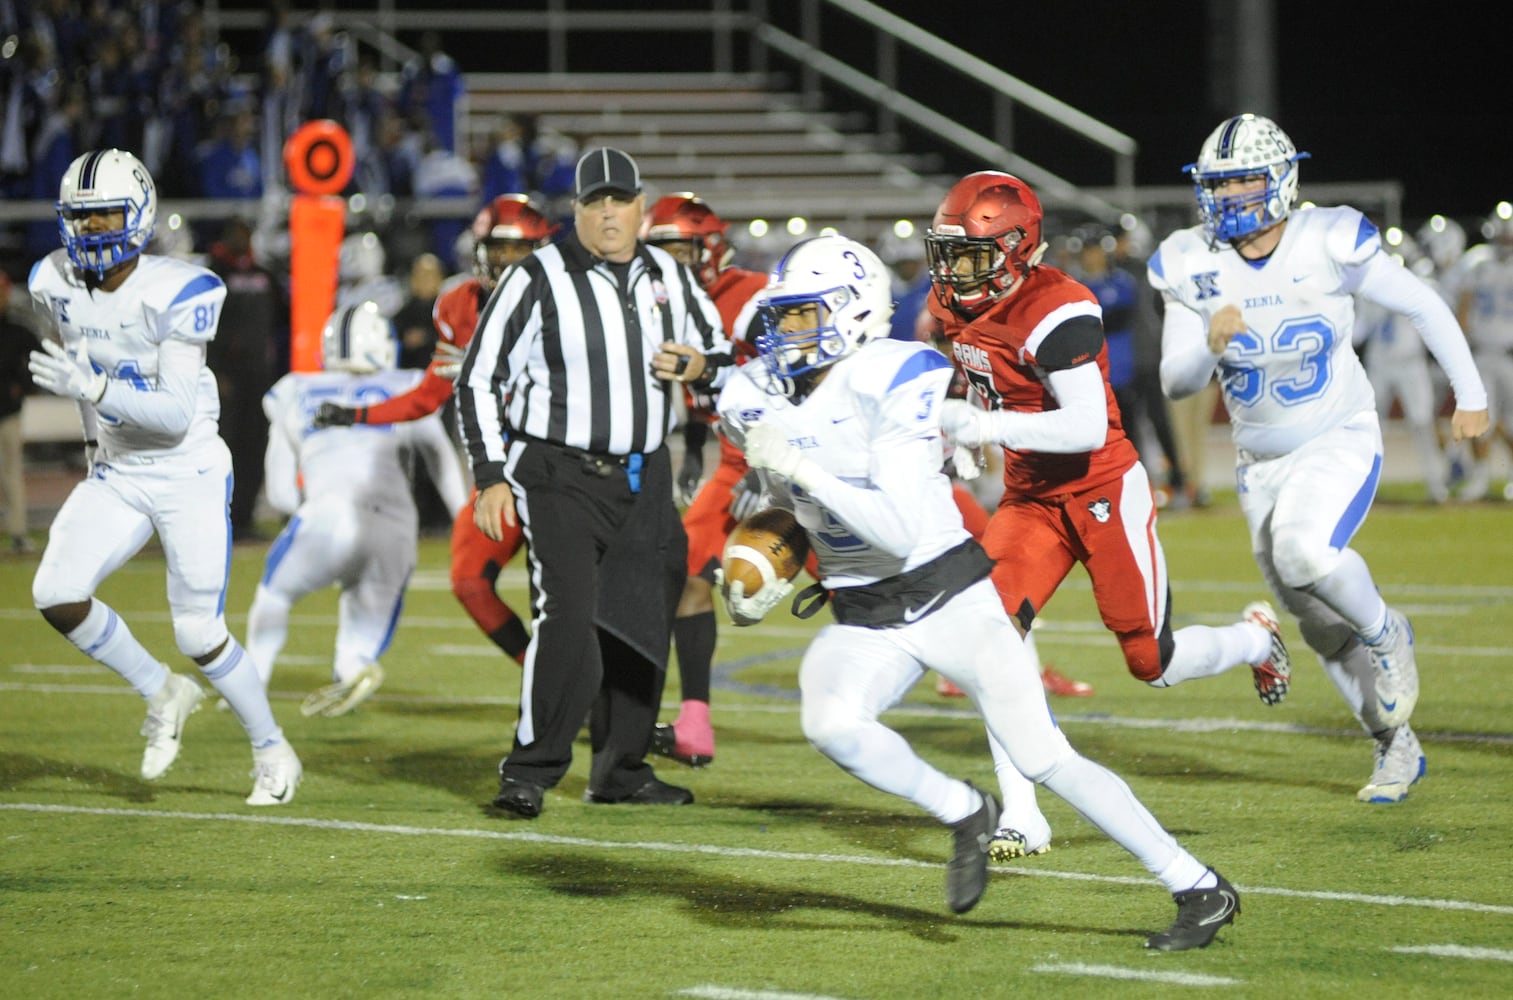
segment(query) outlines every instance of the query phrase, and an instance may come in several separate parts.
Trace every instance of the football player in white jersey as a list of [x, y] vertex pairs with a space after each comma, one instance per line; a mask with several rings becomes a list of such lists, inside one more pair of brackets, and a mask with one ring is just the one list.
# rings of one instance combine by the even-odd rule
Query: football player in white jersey
[[[1482, 230], [1488, 241], [1479, 254], [1467, 261], [1459, 286], [1458, 312], [1480, 371], [1485, 375], [1494, 436], [1513, 452], [1513, 203], [1502, 202], [1483, 224]], [[1472, 464], [1459, 496], [1465, 500], [1485, 499], [1490, 486], [1491, 439], [1472, 441]]]
[[[889, 272], [870, 249], [842, 236], [823, 236], [796, 244], [775, 266], [760, 301], [767, 330], [759, 337], [759, 358], [738, 370], [717, 401], [723, 423], [777, 504], [792, 508], [818, 556], [819, 594], [828, 591], [837, 622], [821, 629], [804, 655], [799, 674], [802, 730], [813, 746], [868, 785], [909, 800], [953, 829], [954, 851], [947, 870], [947, 904], [958, 914], [973, 907], [987, 886], [987, 850], [1000, 816], [995, 798], [933, 768], [878, 718], [933, 668], [967, 693], [1020, 773], [1052, 790], [1133, 854], [1172, 891], [1179, 908], [1176, 923], [1146, 940], [1147, 947], [1173, 951], [1205, 946], [1240, 909], [1234, 887], [1178, 845], [1116, 774], [1076, 753], [1054, 721], [1037, 671], [989, 578], [993, 563], [964, 527], [943, 467], [940, 411], [952, 373], [949, 361], [927, 344], [888, 339], [891, 304]], [[728, 611], [737, 625], [758, 622], [791, 592], [792, 584], [776, 580], [749, 596], [738, 583], [725, 590]]]
[[372, 696], [385, 678], [379, 659], [393, 637], [407, 583], [417, 561], [418, 514], [409, 485], [414, 457], [419, 454], [454, 517], [467, 502], [457, 454], [437, 412], [408, 423], [315, 427], [312, 421], [323, 402], [353, 408], [372, 406], [414, 388], [424, 373], [419, 370], [395, 370], [398, 348], [394, 330], [375, 302], [338, 308], [322, 330], [323, 373], [287, 373], [268, 391], [262, 404], [271, 426], [265, 461], [265, 487], [270, 506], [292, 517], [268, 551], [265, 571], [248, 615], [247, 648], [265, 687], [287, 636], [290, 609], [296, 600], [336, 583], [341, 587], [332, 683], [309, 695], [302, 704], [303, 715], [342, 716]]
[[39, 387], [79, 402], [90, 466], [87, 478], [72, 491], [52, 524], [48, 544], [33, 583], [33, 601], [48, 622], [87, 655], [122, 675], [147, 701], [142, 778], [161, 778], [179, 753], [184, 720], [198, 708], [204, 692], [192, 678], [173, 672], [140, 644], [114, 610], [93, 596], [98, 586], [157, 534], [167, 562], [167, 592], [177, 648], [197, 665], [245, 726], [253, 747], [254, 787], [246, 802], [258, 806], [288, 804], [302, 775], [301, 763], [277, 724], [252, 662], [227, 630], [223, 611], [231, 560], [230, 498], [233, 471], [229, 451], [217, 433], [219, 402], [215, 378], [205, 365], [206, 344], [215, 336], [226, 286], [203, 267], [142, 252], [154, 229], [157, 201], [153, 180], [134, 154], [111, 148], [86, 154], [72, 161], [61, 181], [57, 208], [63, 247], [34, 264], [28, 284], [40, 315], [49, 316], [60, 337], [32, 354], [29, 366]]
[[1276, 596], [1299, 620], [1300, 631], [1376, 745], [1374, 773], [1357, 795], [1365, 802], [1400, 802], [1425, 770], [1425, 758], [1408, 722], [1419, 692], [1411, 626], [1406, 616], [1385, 604], [1363, 559], [1348, 543], [1369, 511], [1380, 475], [1383, 447], [1372, 387], [1351, 345], [1355, 295], [1408, 317], [1449, 378], [1458, 402], [1451, 426], [1456, 439], [1475, 438], [1487, 431], [1486, 393], [1455, 318], [1437, 293], [1382, 250], [1377, 230], [1360, 212], [1348, 207], [1296, 209], [1299, 153], [1284, 132], [1268, 118], [1247, 114], [1226, 120], [1206, 139], [1196, 163], [1189, 166], [1203, 222], [1168, 236], [1148, 263], [1148, 278], [1164, 299], [1162, 385], [1173, 399], [1196, 393], [1217, 371], [1237, 450], [1237, 488], [1257, 564]]

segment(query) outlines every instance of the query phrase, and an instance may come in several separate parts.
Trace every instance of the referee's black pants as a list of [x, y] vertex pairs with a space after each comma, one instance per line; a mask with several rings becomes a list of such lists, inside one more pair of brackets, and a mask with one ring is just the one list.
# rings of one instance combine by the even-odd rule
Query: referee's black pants
[[686, 571], [686, 537], [673, 500], [669, 450], [664, 446], [644, 457], [638, 492], [633, 492], [627, 470], [621, 465], [595, 466], [580, 453], [540, 441], [511, 441], [507, 467], [527, 545], [533, 597], [533, 629], [522, 676], [521, 711], [513, 748], [500, 765], [500, 775], [553, 788], [570, 768], [573, 742], [589, 712], [593, 759], [588, 788], [597, 796], [613, 800], [633, 794], [655, 776], [645, 761], [662, 694], [674, 612]]

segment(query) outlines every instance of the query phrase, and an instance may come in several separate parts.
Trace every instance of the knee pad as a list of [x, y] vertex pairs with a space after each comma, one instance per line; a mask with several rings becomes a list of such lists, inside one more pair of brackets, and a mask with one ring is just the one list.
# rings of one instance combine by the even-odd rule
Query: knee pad
[[1150, 682], [1160, 678], [1174, 651], [1174, 643], [1168, 627], [1160, 638], [1146, 631], [1117, 635], [1129, 672], [1138, 680]]
[[1310, 537], [1298, 532], [1286, 531], [1273, 538], [1271, 556], [1278, 577], [1283, 585], [1290, 588], [1301, 588], [1320, 580], [1334, 570], [1339, 562], [1339, 551], [1330, 546], [1327, 539], [1322, 537]]
[[1299, 618], [1299, 629], [1306, 643], [1320, 656], [1328, 660], [1344, 660], [1344, 653], [1351, 642], [1360, 642], [1355, 632], [1347, 623], [1335, 616], [1331, 616], [1334, 620], [1327, 620], [1317, 616], [1308, 616]]
[[38, 570], [33, 580], [32, 589], [33, 606], [39, 610], [60, 605], [77, 603], [89, 600], [93, 596], [86, 581], [68, 581], [60, 578], [58, 574], [50, 572], [45, 562]]
[[229, 635], [223, 616], [207, 614], [191, 614], [175, 617], [173, 623], [175, 639], [178, 650], [184, 655], [191, 658], [199, 658], [215, 650], [227, 641]]

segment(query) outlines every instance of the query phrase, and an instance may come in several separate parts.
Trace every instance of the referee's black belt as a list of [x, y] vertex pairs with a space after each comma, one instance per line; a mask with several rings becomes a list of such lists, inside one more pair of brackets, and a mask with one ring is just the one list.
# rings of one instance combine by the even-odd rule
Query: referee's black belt
[[621, 470], [625, 471], [632, 493], [639, 492], [641, 483], [641, 473], [645, 460], [645, 455], [638, 453], [619, 455], [608, 453], [597, 453], [555, 442], [525, 435], [513, 434], [512, 437], [549, 448], [578, 461], [583, 473], [601, 478], [607, 478]]

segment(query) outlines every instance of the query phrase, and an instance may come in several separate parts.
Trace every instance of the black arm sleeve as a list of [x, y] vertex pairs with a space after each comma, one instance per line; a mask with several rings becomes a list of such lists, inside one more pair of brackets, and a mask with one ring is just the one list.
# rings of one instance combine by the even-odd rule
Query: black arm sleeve
[[1103, 345], [1104, 337], [1102, 324], [1097, 318], [1089, 316], [1076, 316], [1059, 325], [1047, 335], [1036, 352], [1035, 359], [1038, 366], [1045, 371], [1064, 370], [1094, 361]]

